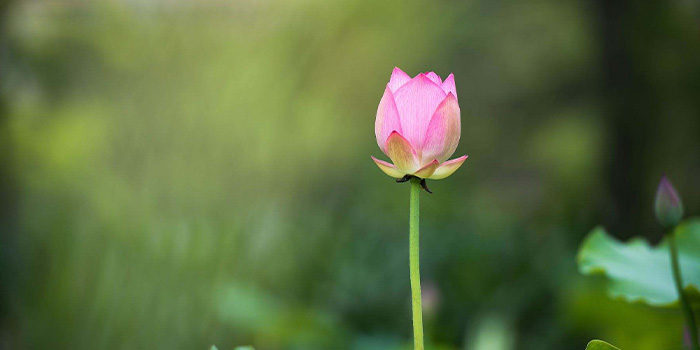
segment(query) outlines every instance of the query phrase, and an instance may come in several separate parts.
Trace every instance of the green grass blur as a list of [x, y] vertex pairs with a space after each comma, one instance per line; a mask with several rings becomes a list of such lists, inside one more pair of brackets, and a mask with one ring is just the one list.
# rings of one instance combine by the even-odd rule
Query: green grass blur
[[590, 338], [602, 338], [626, 350], [681, 349], [682, 317], [678, 310], [660, 310], [606, 299], [601, 283], [578, 275], [574, 256], [584, 234], [600, 223], [622, 237], [641, 235], [656, 241], [662, 233], [654, 224], [652, 198], [660, 173], [665, 170], [684, 197], [688, 214], [700, 215], [700, 100], [699, 5], [684, 0], [586, 2], [581, 0], [489, 1], [252, 0], [222, 1], [39, 1], [11, 1], [4, 9], [0, 57], [0, 124], [3, 152], [3, 208], [0, 349], [208, 349], [211, 343], [223, 350], [250, 344], [261, 350], [295, 349], [386, 350], [411, 348], [410, 291], [408, 277], [408, 184], [397, 184], [377, 169], [369, 155], [387, 159], [377, 147], [373, 130], [377, 104], [394, 65], [413, 75], [428, 70], [455, 75], [462, 114], [462, 139], [455, 155], [469, 154], [469, 159], [453, 177], [428, 184], [436, 194], [421, 196], [421, 265], [424, 288], [431, 289], [425, 312], [428, 349], [508, 350], [583, 349]]

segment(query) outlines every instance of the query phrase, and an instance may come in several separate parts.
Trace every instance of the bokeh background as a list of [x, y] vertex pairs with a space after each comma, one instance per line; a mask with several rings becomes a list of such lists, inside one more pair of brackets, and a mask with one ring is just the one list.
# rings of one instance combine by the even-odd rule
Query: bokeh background
[[688, 214], [700, 213], [700, 3], [689, 0], [482, 0], [392, 1], [352, 0], [118, 1], [36, 0], [1, 2], [0, 55], [0, 349], [207, 349], [213, 343], [223, 350], [250, 343], [260, 350], [294, 349], [387, 350], [412, 348], [408, 271], [408, 184], [397, 184], [377, 169], [369, 155], [382, 156], [372, 133], [376, 109], [391, 70], [397, 65], [412, 75], [432, 69], [444, 77], [454, 71], [462, 112], [462, 138], [456, 155], [471, 155], [463, 167], [449, 179], [430, 183], [435, 195], [422, 195], [421, 259], [428, 349], [510, 350], [582, 349], [591, 338], [603, 338], [627, 350], [681, 349], [681, 313], [607, 299], [602, 280], [578, 275], [575, 259], [578, 245], [589, 230], [601, 223], [620, 239], [641, 235], [656, 243], [663, 233], [653, 219], [653, 194], [661, 173], [666, 172], [684, 197]]

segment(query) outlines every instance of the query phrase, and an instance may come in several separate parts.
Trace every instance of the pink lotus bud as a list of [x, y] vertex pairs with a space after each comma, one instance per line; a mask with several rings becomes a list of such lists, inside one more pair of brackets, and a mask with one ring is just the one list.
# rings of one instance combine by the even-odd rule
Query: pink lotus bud
[[657, 220], [664, 228], [671, 228], [679, 223], [683, 216], [684, 210], [682, 201], [679, 195], [669, 180], [668, 180], [665, 175], [662, 177], [657, 190], [655, 202], [655, 212]]
[[455, 151], [459, 142], [461, 130], [460, 114], [453, 73], [443, 81], [435, 72], [422, 73], [412, 78], [397, 67], [395, 68], [378, 107], [375, 125], [375, 133], [379, 147], [393, 162], [393, 164], [371, 157], [380, 169], [390, 176], [399, 179], [407, 175], [415, 176], [420, 178], [441, 179], [448, 177], [458, 169], [467, 158], [466, 156], [446, 161]]

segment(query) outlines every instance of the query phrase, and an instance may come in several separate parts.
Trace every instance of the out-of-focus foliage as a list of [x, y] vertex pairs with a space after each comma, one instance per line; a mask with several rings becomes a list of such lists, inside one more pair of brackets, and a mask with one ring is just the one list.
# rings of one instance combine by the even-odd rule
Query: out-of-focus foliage
[[619, 350], [619, 349], [603, 341], [597, 340], [593, 340], [587, 345], [586, 350]]
[[[2, 151], [11, 155], [0, 166], [9, 195], [1, 198], [2, 228], [0, 346], [12, 349], [205, 349], [213, 343], [225, 350], [247, 343], [259, 350], [297, 349], [384, 350], [411, 348], [411, 326], [407, 224], [408, 186], [394, 183], [377, 169], [369, 155], [381, 156], [372, 131], [377, 105], [394, 65], [412, 74], [427, 70], [455, 74], [462, 113], [462, 138], [457, 152], [471, 157], [450, 179], [429, 184], [435, 194], [421, 200], [421, 266], [424, 285], [432, 288], [425, 312], [427, 349], [581, 349], [592, 338], [603, 338], [624, 349], [649, 350], [681, 348], [681, 314], [607, 299], [598, 283], [581, 277], [576, 271], [576, 250], [589, 227], [602, 223], [621, 236], [660, 237], [653, 218], [653, 189], [662, 169], [672, 175], [690, 213], [700, 212], [699, 112], [700, 48], [697, 38], [697, 4], [685, 1], [479, 0], [472, 1], [360, 0], [117, 1], [17, 0], [7, 7], [0, 36], [0, 126]], [[639, 223], [640, 230], [623, 229], [630, 222]]]
[[[252, 347], [248, 346], [243, 346], [239, 347], [236, 347], [235, 350], [256, 350]], [[214, 345], [212, 345], [210, 349], [211, 350], [220, 350]]]
[[[585, 240], [579, 252], [578, 261], [580, 271], [584, 274], [591, 275], [600, 274], [610, 279], [608, 291], [613, 298], [620, 298], [629, 302], [643, 302], [653, 306], [665, 306], [678, 305], [678, 293], [675, 287], [672, 272], [668, 242], [665, 240], [656, 247], [651, 247], [645, 240], [638, 238], [623, 243], [610, 236], [601, 226], [591, 232]], [[688, 219], [677, 227], [673, 233], [679, 247], [679, 261], [685, 289], [691, 299], [698, 300], [700, 296], [700, 219]]]

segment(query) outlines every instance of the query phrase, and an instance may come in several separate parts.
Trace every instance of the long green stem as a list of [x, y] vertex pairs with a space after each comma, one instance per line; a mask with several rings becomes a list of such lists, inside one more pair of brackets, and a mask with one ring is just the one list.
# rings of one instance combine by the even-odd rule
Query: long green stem
[[411, 283], [412, 301], [414, 340], [414, 350], [424, 350], [423, 335], [422, 308], [420, 279], [419, 256], [419, 207], [420, 179], [414, 177], [411, 180], [410, 201], [409, 238], [410, 281]]
[[675, 235], [672, 231], [668, 236], [668, 237], [673, 275], [681, 306], [683, 310], [691, 340], [691, 350], [700, 350], [698, 339], [698, 332], [692, 308], [684, 291], [678, 256], [678, 252], [675, 239]]

